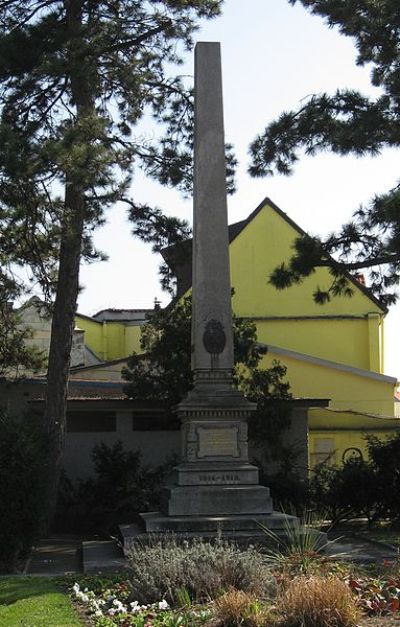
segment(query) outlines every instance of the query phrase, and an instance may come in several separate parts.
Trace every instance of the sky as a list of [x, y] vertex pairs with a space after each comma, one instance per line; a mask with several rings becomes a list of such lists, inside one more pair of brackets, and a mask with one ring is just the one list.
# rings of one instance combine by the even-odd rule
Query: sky
[[[399, 152], [389, 148], [374, 158], [339, 157], [328, 153], [300, 158], [293, 175], [253, 179], [246, 173], [249, 162], [248, 146], [258, 133], [284, 110], [296, 109], [304, 98], [314, 93], [333, 92], [338, 88], [351, 87], [371, 96], [380, 93], [370, 85], [368, 67], [357, 67], [355, 63], [356, 51], [351, 39], [341, 36], [336, 29], [329, 29], [322, 19], [311, 15], [300, 5], [290, 6], [286, 0], [225, 0], [221, 17], [209, 22], [202, 22], [195, 39], [199, 41], [217, 41], [221, 42], [226, 140], [233, 144], [239, 163], [236, 194], [228, 198], [229, 223], [244, 219], [267, 196], [305, 230], [314, 235], [326, 235], [348, 220], [361, 203], [368, 203], [375, 193], [387, 191], [398, 183]], [[109, 261], [81, 267], [80, 281], [83, 288], [78, 303], [78, 312], [90, 315], [104, 308], [152, 308], [155, 297], [165, 305], [171, 298], [160, 289], [157, 271], [161, 259], [151, 251], [151, 247], [134, 238], [123, 207], [117, 205], [108, 215], [107, 223], [95, 233], [95, 244], [109, 256]], [[168, 214], [192, 221], [192, 201], [183, 198], [177, 191], [163, 187], [146, 179], [138, 173], [133, 180], [131, 195], [137, 201], [159, 206]], [[390, 309], [385, 322], [385, 373], [400, 378], [400, 303]], [[179, 73], [193, 76], [193, 55], [189, 52]]]

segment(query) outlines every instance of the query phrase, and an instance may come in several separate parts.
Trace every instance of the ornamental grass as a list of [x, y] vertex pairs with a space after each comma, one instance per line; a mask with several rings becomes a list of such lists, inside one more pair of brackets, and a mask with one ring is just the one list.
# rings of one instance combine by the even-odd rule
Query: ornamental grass
[[361, 612], [349, 588], [345, 582], [334, 576], [323, 577], [314, 576], [310, 577], [300, 576], [293, 579], [278, 597], [276, 607], [277, 613], [281, 616], [278, 625], [284, 627], [356, 627], [361, 616]]
[[271, 624], [269, 621], [271, 614], [268, 606], [254, 595], [240, 590], [232, 589], [216, 599], [213, 605], [213, 610], [216, 621], [213, 623], [219, 627], [261, 627]]

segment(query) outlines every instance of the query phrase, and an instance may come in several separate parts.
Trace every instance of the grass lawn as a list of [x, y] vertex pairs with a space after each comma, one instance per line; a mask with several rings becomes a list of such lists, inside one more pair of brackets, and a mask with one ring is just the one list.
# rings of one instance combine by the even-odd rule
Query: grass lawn
[[53, 579], [33, 577], [1, 577], [0, 582], [0, 627], [82, 627], [83, 623], [78, 617], [67, 594], [63, 590]]

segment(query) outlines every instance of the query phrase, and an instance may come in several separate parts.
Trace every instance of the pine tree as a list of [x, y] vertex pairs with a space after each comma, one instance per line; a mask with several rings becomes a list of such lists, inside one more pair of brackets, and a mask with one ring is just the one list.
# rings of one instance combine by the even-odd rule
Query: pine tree
[[[314, 14], [325, 17], [330, 27], [337, 26], [341, 34], [353, 38], [358, 52], [357, 65], [371, 64], [371, 83], [381, 89], [378, 98], [370, 98], [350, 89], [337, 91], [332, 95], [324, 94], [311, 96], [297, 111], [284, 112], [277, 120], [270, 123], [251, 145], [252, 161], [249, 172], [254, 176], [265, 176], [275, 173], [290, 174], [302, 150], [309, 155], [328, 150], [340, 155], [377, 155], [384, 147], [400, 147], [400, 14], [398, 0], [288, 0], [292, 5], [299, 1]], [[306, 237], [297, 239], [294, 256], [288, 264], [283, 264], [271, 275], [271, 282], [281, 289], [299, 281], [313, 272], [316, 266], [329, 266], [333, 279], [328, 291], [318, 290], [314, 296], [317, 302], [324, 302], [336, 294], [348, 294], [348, 284], [345, 277], [346, 270], [356, 273], [363, 268], [368, 269], [371, 289], [387, 305], [397, 300], [392, 288], [400, 282], [400, 184], [385, 193], [375, 196], [368, 206], [363, 206], [356, 211], [351, 222], [344, 225], [340, 231], [323, 239]]]
[[[191, 96], [181, 76], [169, 74], [173, 65], [179, 65], [181, 54], [192, 46], [192, 38], [199, 18], [211, 18], [219, 14], [222, 0], [21, 0], [1, 0], [0, 5], [0, 182], [0, 227], [2, 239], [10, 242], [10, 259], [18, 264], [28, 263], [32, 273], [52, 302], [52, 325], [45, 416], [51, 438], [53, 454], [48, 466], [50, 512], [54, 506], [62, 458], [69, 363], [79, 281], [79, 268], [82, 258], [92, 259], [98, 256], [91, 243], [91, 233], [104, 219], [105, 210], [119, 200], [128, 201], [133, 221], [137, 212], [146, 212], [127, 194], [134, 168], [139, 167], [159, 181], [188, 189], [191, 160]], [[146, 136], [137, 124], [145, 116], [154, 116], [161, 124], [158, 142]]]

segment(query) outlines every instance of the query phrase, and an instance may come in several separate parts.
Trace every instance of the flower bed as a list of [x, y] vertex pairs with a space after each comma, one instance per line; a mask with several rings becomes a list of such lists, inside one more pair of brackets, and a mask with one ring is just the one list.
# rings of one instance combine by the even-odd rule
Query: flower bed
[[203, 625], [210, 617], [210, 611], [207, 607], [189, 608], [182, 610], [172, 610], [165, 598], [153, 604], [141, 604], [137, 601], [130, 601], [128, 583], [120, 582], [106, 587], [97, 593], [87, 587], [82, 588], [78, 582], [72, 586], [72, 598], [83, 606], [92, 619], [96, 627], [111, 627], [115, 626], [124, 627], [177, 627], [187, 625]]

